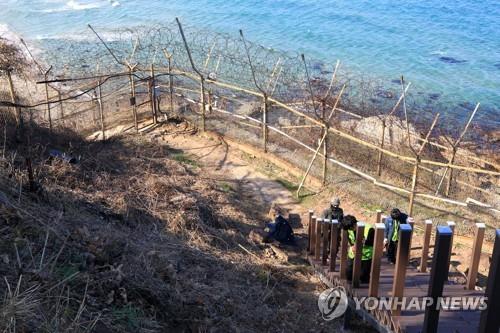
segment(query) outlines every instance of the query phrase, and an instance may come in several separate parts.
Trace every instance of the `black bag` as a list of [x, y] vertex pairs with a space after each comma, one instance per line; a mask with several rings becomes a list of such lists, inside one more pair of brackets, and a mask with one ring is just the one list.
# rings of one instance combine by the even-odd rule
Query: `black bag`
[[293, 230], [289, 223], [286, 219], [281, 216], [276, 217], [275, 226], [275, 230], [272, 236], [275, 239], [280, 242], [285, 243], [293, 243], [294, 239], [294, 235]]

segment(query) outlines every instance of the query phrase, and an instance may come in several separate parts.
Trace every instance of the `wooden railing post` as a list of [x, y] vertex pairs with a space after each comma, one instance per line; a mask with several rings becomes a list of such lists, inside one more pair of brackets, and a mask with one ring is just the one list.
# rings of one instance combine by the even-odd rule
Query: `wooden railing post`
[[363, 243], [364, 235], [365, 224], [359, 221], [356, 226], [355, 254], [353, 265], [352, 280], [352, 284], [353, 288], [358, 288], [360, 285], [361, 268]]
[[311, 219], [311, 231], [310, 250], [310, 254], [313, 255], [315, 254], [316, 234], [316, 222], [317, 218], [314, 214]]
[[342, 229], [341, 237], [340, 256], [340, 278], [346, 280], [347, 278], [347, 258], [348, 238], [348, 234], [347, 230]]
[[451, 258], [453, 250], [453, 244], [455, 228], [456, 225], [454, 221], [447, 221], [447, 225], [450, 229], [452, 233], [451, 237], [450, 246], [450, 252], [448, 260], [448, 266], [449, 266], [451, 262]]
[[438, 331], [439, 314], [439, 299], [443, 294], [444, 284], [448, 277], [449, 270], [449, 266], [446, 264], [448, 260], [450, 249], [452, 233], [451, 229], [447, 226], [437, 226], [435, 245], [429, 286], [427, 296], [433, 299], [432, 305], [427, 306], [425, 310], [424, 322], [422, 332], [425, 333], [432, 333]]
[[308, 235], [307, 252], [310, 253], [311, 251], [311, 240], [312, 234], [311, 230], [312, 222], [312, 218], [314, 213], [313, 210], [309, 210], [308, 213]]
[[377, 223], [381, 223], [382, 214], [382, 210], [377, 210], [376, 213], [375, 224]]
[[323, 236], [322, 255], [322, 265], [324, 266], [328, 265], [327, 264], [329, 249], [329, 237], [331, 232], [330, 227], [331, 229], [331, 222], [328, 218], [323, 220], [322, 229]]
[[[395, 273], [392, 290], [392, 297], [397, 300], [402, 300], [404, 295], [404, 290], [406, 275], [407, 266], [409, 261], [409, 248], [411, 236], [411, 227], [407, 224], [401, 224], [400, 227], [396, 261], [395, 268]], [[397, 303], [393, 306], [392, 313], [394, 317], [400, 315], [401, 309], [401, 304], [398, 302], [394, 302]]]
[[382, 223], [375, 223], [375, 233], [373, 249], [373, 253], [371, 269], [370, 277], [369, 290], [369, 297], [378, 297], [378, 291], [379, 285], [381, 264], [381, 260], [383, 255], [383, 245], [385, 229], [385, 225]]
[[429, 248], [431, 236], [432, 228], [432, 220], [427, 220], [425, 221], [424, 232], [424, 236], [422, 248], [421, 259], [420, 268], [420, 272], [425, 273], [427, 270], [427, 265]]
[[331, 234], [330, 245], [330, 256], [329, 269], [330, 273], [335, 271], [336, 263], [337, 251], [339, 246], [338, 242], [339, 236], [339, 224], [338, 220], [332, 220], [331, 225], [331, 231], [330, 236]]
[[470, 262], [468, 275], [467, 280], [467, 290], [471, 290], [475, 289], [475, 286], [477, 278], [479, 264], [482, 246], [484, 238], [485, 230], [485, 223], [476, 223], [476, 229], [474, 243]]
[[496, 229], [494, 246], [488, 277], [486, 288], [486, 293], [487, 301], [486, 299], [487, 308], [482, 311], [480, 320], [479, 333], [499, 332], [500, 324], [500, 271], [500, 229]]
[[[386, 122], [385, 117], [382, 121], [382, 132], [380, 148], [383, 149], [384, 147], [385, 140]], [[381, 149], [378, 154], [377, 169], [377, 175], [380, 176], [381, 176], [381, 170], [383, 154]]]
[[412, 242], [415, 233], [414, 232], [414, 226], [415, 222], [413, 218], [412, 217], [408, 217], [407, 222], [410, 226], [412, 231], [411, 232], [410, 242], [409, 249], [409, 256], [411, 259]]
[[319, 261], [321, 256], [321, 241], [322, 243], [321, 231], [323, 220], [322, 218], [317, 218], [316, 221], [316, 230], [315, 249], [315, 260]]

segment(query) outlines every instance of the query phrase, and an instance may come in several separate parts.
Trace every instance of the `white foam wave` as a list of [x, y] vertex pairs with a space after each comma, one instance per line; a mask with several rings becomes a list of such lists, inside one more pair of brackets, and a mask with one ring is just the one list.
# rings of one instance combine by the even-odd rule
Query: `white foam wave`
[[77, 11], [97, 9], [101, 8], [105, 6], [109, 3], [113, 7], [120, 6], [120, 2], [116, 0], [112, 0], [104, 1], [103, 0], [94, 2], [83, 2], [74, 0], [70, 0], [65, 3], [62, 7], [52, 8], [42, 10], [42, 12], [47, 13], [53, 13], [71, 11]]

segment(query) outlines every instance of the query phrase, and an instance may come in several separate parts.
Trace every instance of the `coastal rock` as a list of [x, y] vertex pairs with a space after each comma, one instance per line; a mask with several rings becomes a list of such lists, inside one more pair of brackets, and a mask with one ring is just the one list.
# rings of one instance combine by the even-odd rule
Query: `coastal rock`
[[[382, 119], [385, 118], [386, 120], [385, 143], [388, 145], [401, 146], [407, 146], [407, 130], [404, 121], [394, 116], [382, 116], [380, 117], [374, 116], [358, 120], [349, 120], [341, 122], [341, 126], [373, 142], [379, 143], [382, 135]], [[413, 125], [410, 123], [410, 128], [411, 144], [414, 148], [418, 148], [418, 140], [419, 134]]]

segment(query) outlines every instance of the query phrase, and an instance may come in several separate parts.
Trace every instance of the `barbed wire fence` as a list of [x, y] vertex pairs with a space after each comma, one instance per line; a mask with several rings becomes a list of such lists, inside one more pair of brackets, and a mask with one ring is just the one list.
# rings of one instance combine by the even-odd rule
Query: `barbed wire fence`
[[[333, 176], [327, 172], [330, 165], [355, 174], [378, 186], [409, 196], [409, 209], [411, 215], [414, 197], [464, 206], [472, 205], [497, 213], [500, 205], [498, 186], [500, 165], [479, 156], [472, 155], [459, 146], [469, 135], [478, 107], [470, 106], [471, 118], [465, 125], [438, 121], [429, 132], [431, 121], [437, 114], [431, 110], [438, 104], [422, 103], [422, 94], [412, 92], [412, 84], [402, 78], [388, 86], [379, 80], [350, 73], [339, 62], [332, 64], [264, 47], [246, 40], [242, 31], [238, 38], [172, 22], [161, 26], [108, 30], [90, 26], [75, 39], [49, 39], [38, 41], [36, 57], [26, 44], [26, 53], [38, 66], [24, 76], [18, 75], [15, 84], [19, 97], [13, 99], [1, 94], [4, 106], [25, 110], [44, 126], [52, 130], [71, 128], [104, 140], [117, 128], [139, 131], [145, 122], [152, 120], [153, 125], [163, 118], [179, 116], [199, 125], [202, 130], [209, 129], [263, 149], [291, 162], [306, 171], [297, 190], [298, 196], [309, 172], [327, 184]], [[35, 79], [39, 84], [30, 84]]]

